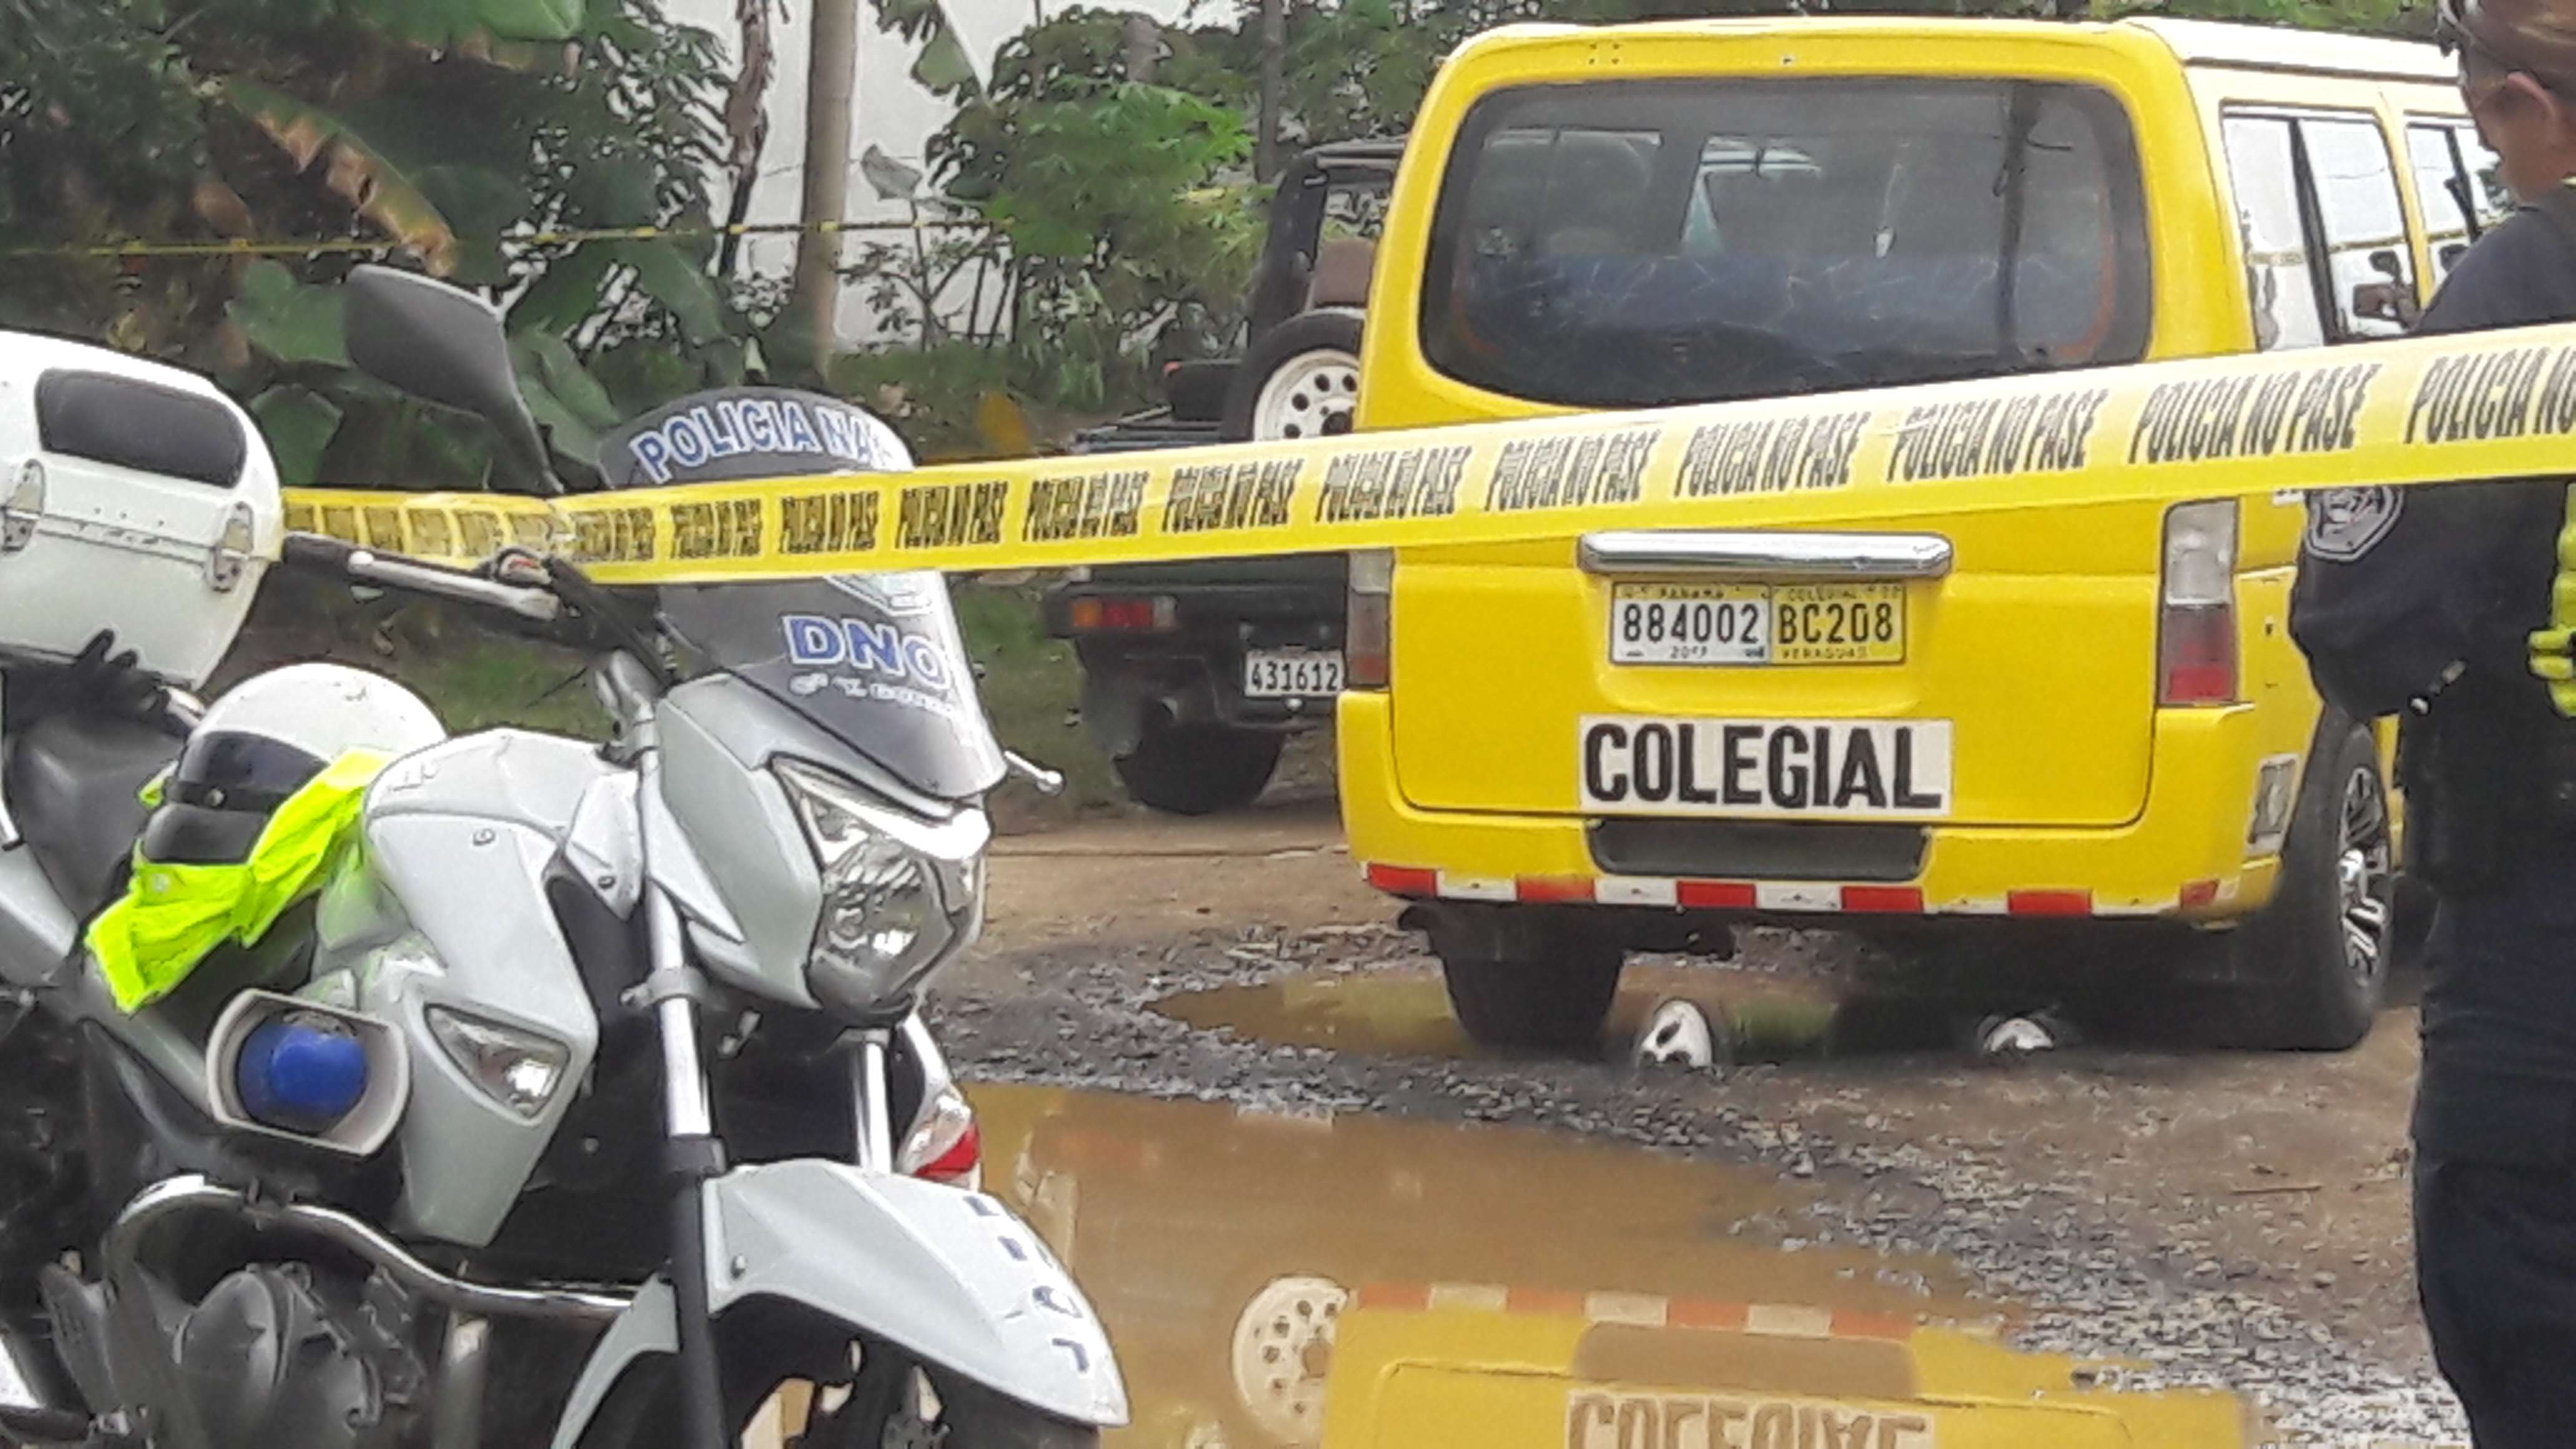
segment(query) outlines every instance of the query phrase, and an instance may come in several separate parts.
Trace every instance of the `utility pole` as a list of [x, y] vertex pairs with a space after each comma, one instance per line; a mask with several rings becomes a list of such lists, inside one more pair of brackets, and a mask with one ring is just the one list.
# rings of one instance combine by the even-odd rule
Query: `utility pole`
[[812, 327], [813, 365], [819, 374], [835, 350], [843, 236], [837, 225], [845, 223], [856, 63], [858, 0], [816, 0], [812, 3], [805, 142], [800, 220], [805, 229], [800, 235], [793, 278], [793, 308]]
[[1162, 39], [1159, 25], [1150, 17], [1140, 13], [1132, 13], [1125, 17], [1122, 34], [1125, 78], [1132, 83], [1151, 84], [1156, 76]]
[[1258, 112], [1256, 122], [1255, 181], [1264, 183], [1275, 178], [1279, 170], [1279, 142], [1283, 60], [1285, 41], [1285, 0], [1259, 0]]
[[[730, 227], [745, 223], [759, 175], [759, 163], [768, 133], [767, 93], [774, 73], [774, 34], [771, 21], [777, 0], [737, 0], [736, 11], [743, 59], [727, 98], [723, 117], [728, 144], [725, 168], [732, 184], [726, 220]], [[743, 237], [739, 232], [729, 231], [720, 243], [716, 273], [720, 279], [733, 276]]]

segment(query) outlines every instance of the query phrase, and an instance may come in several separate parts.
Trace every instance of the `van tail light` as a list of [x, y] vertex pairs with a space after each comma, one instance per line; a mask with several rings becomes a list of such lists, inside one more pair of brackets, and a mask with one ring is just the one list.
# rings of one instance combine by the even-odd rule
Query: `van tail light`
[[2175, 505], [2166, 515], [2163, 538], [2158, 645], [2158, 703], [2164, 707], [2233, 704], [2240, 695], [2235, 601], [2238, 507], [2233, 499]]
[[1382, 689], [1389, 684], [1391, 644], [1391, 597], [1394, 556], [1389, 550], [1360, 550], [1348, 555], [1345, 645], [1345, 688]]
[[897, 1155], [896, 1168], [904, 1175], [978, 1191], [981, 1180], [981, 1134], [971, 1107], [953, 1087], [941, 1091], [923, 1110]]

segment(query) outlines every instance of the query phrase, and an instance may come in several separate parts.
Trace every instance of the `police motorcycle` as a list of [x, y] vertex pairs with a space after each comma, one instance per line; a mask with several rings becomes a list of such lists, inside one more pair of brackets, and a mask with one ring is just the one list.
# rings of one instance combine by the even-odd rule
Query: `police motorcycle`
[[[532, 551], [466, 573], [283, 528], [275, 473], [247, 416], [199, 378], [85, 347], [12, 336], [0, 347], [0, 1008], [0, 1381], [0, 1441], [185, 1449], [730, 1446], [757, 1415], [814, 1449], [1086, 1445], [1125, 1418], [1124, 1389], [1093, 1309], [1033, 1231], [972, 1185], [973, 1121], [916, 1009], [920, 987], [980, 926], [987, 793], [1014, 768], [983, 717], [942, 580], [929, 574], [611, 591]], [[582, 651], [614, 730], [604, 746], [509, 728], [447, 739], [426, 706], [384, 678], [321, 663], [272, 670], [199, 709], [185, 696], [222, 656], [270, 562], [342, 583], [447, 601]], [[345, 290], [350, 356], [406, 393], [490, 419], [535, 480], [552, 481], [492, 310], [462, 291], [368, 267]], [[665, 408], [609, 440], [640, 479], [908, 468], [881, 422], [820, 396], [751, 388]], [[214, 947], [172, 979], [137, 980], [156, 946], [206, 926], [190, 895], [228, 889]], [[272, 854], [319, 865], [303, 897], [282, 902]], [[81, 644], [111, 623], [124, 655]]]

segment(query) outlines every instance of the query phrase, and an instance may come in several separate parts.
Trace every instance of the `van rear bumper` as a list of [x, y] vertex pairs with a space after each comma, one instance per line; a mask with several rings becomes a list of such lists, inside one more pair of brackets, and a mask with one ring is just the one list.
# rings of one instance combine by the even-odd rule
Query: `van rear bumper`
[[1340, 698], [1337, 733], [1342, 807], [1351, 854], [1377, 888], [1401, 897], [1563, 905], [1635, 906], [1762, 915], [2156, 917], [2219, 923], [2248, 914], [2269, 900], [2279, 868], [2278, 854], [2249, 857], [2245, 848], [2258, 772], [2252, 707], [2160, 712], [2148, 800], [2136, 821], [2110, 828], [1935, 826], [1928, 831], [1919, 872], [1911, 881], [1708, 878], [1607, 874], [1595, 860], [1582, 817], [1425, 810], [1403, 799], [1396, 781], [1389, 696], [1348, 692]]

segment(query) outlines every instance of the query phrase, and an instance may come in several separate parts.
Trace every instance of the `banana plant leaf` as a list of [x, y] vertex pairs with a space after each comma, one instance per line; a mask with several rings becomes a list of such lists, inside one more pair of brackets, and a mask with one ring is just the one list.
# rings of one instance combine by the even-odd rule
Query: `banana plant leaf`
[[672, 312], [691, 346], [704, 346], [721, 337], [724, 331], [723, 302], [713, 283], [691, 254], [671, 240], [655, 238], [612, 243], [614, 259], [635, 270], [638, 287]]
[[605, 390], [560, 337], [524, 331], [511, 338], [511, 352], [520, 393], [554, 449], [595, 467], [600, 432], [615, 425], [621, 416]]
[[515, 42], [563, 41], [577, 35], [585, 14], [584, 0], [355, 0], [348, 10], [355, 17], [405, 40], [439, 48], [480, 47], [490, 41]]
[[309, 487], [316, 482], [324, 454], [343, 419], [342, 410], [326, 398], [306, 388], [289, 384], [271, 387], [248, 404], [275, 461], [282, 484], [289, 487]]
[[342, 341], [342, 299], [337, 290], [303, 284], [279, 262], [261, 259], [247, 268], [235, 297], [225, 305], [228, 318], [258, 350], [283, 363], [350, 366]]
[[517, 40], [560, 40], [572, 38], [578, 31], [586, 8], [582, 0], [480, 0], [476, 8], [487, 27], [500, 37]]
[[594, 430], [607, 430], [622, 420], [622, 414], [603, 386], [586, 368], [562, 337], [542, 332], [521, 332], [512, 338], [513, 361], [523, 387], [533, 384], [544, 388], [576, 418]]
[[508, 311], [512, 332], [535, 331], [568, 336], [599, 311], [604, 295], [604, 285], [617, 260], [606, 243], [593, 242], [580, 245], [548, 266], [541, 277], [529, 285]]
[[302, 171], [323, 164], [328, 185], [361, 216], [419, 255], [432, 275], [447, 275], [455, 263], [459, 240], [446, 219], [418, 186], [341, 119], [294, 96], [237, 77], [214, 82], [215, 92], [260, 127]]
[[413, 173], [422, 192], [453, 225], [457, 237], [451, 281], [484, 286], [506, 285], [510, 279], [509, 259], [499, 242], [502, 236], [534, 207], [528, 186], [516, 176], [494, 168], [471, 164], [432, 164]]
[[933, 94], [954, 97], [981, 97], [988, 83], [956, 24], [939, 0], [875, 0], [881, 29], [899, 33], [921, 47], [911, 71], [912, 77]]
[[579, 418], [569, 406], [547, 389], [522, 380], [521, 389], [531, 416], [539, 425], [553, 450], [595, 467], [598, 462], [599, 434]]

